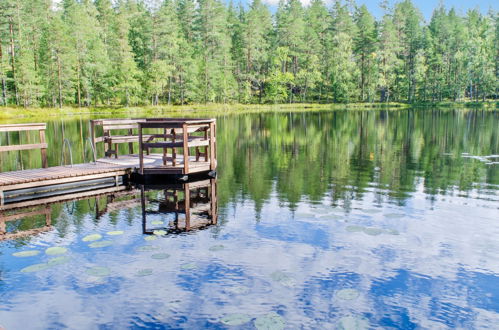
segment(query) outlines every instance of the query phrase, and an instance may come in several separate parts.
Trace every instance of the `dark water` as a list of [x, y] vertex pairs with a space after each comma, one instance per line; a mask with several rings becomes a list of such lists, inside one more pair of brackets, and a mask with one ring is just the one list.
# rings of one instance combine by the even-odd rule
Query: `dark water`
[[[35, 209], [41, 213], [3, 223], [8, 235], [40, 228], [40, 233], [0, 241], [0, 326], [8, 329], [87, 328], [226, 328], [257, 329], [482, 328], [497, 328], [499, 320], [499, 112], [470, 110], [405, 111], [343, 111], [312, 113], [269, 113], [219, 117], [217, 134], [219, 173], [218, 180], [184, 186], [134, 187], [127, 191]], [[71, 140], [74, 163], [89, 160], [88, 127], [86, 118], [49, 122], [49, 162], [59, 166], [63, 138]], [[38, 152], [22, 154], [4, 154], [0, 160], [3, 171], [40, 166]], [[192, 215], [188, 222], [182, 212], [188, 192]], [[19, 140], [18, 135], [0, 136], [2, 144]], [[35, 256], [19, 257], [14, 252], [39, 251]], [[49, 247], [66, 247], [60, 252]]]

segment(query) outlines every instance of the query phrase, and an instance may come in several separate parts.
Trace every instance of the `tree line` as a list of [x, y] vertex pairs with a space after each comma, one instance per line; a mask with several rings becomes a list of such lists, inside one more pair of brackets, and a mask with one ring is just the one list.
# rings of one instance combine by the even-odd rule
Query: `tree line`
[[345, 2], [337, 0], [329, 7], [321, 0], [314, 0], [305, 8], [299, 0], [281, 0], [274, 14], [261, 0], [254, 0], [246, 6], [227, 4], [221, 0], [64, 0], [59, 3], [49, 0], [2, 0], [0, 7], [0, 105], [49, 106], [77, 105], [82, 106], [210, 103], [359, 102], [420, 102], [450, 100], [474, 100], [497, 99], [499, 92], [499, 14], [491, 9], [485, 16], [477, 8], [462, 15], [441, 5], [435, 9], [429, 22], [425, 22], [421, 13], [410, 0], [401, 1], [392, 6], [385, 0], [380, 3], [385, 14], [378, 20], [363, 6], [358, 6], [351, 0]]

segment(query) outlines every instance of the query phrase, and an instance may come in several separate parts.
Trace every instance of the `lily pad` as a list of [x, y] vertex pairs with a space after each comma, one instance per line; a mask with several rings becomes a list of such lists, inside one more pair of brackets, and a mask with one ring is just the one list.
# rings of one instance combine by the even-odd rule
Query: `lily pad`
[[95, 241], [102, 239], [102, 235], [98, 234], [90, 234], [92, 235], [88, 235], [83, 238], [82, 241], [86, 242]]
[[106, 267], [100, 266], [96, 266], [86, 270], [86, 273], [91, 276], [100, 277], [105, 277], [109, 275], [110, 273], [110, 269]]
[[164, 223], [164, 222], [159, 220], [155, 220], [150, 223], [153, 225], [163, 225]]
[[48, 266], [55, 266], [63, 264], [69, 262], [71, 259], [71, 257], [67, 256], [58, 256], [60, 257], [56, 257], [52, 258], [47, 262]]
[[154, 230], [153, 233], [154, 235], [161, 236], [165, 235], [168, 233], [164, 230]]
[[156, 253], [158, 254], [154, 254], [150, 257], [153, 259], [165, 259], [170, 257], [170, 255], [166, 253]]
[[48, 255], [56, 255], [65, 254], [67, 252], [67, 248], [63, 247], [50, 247], [45, 250], [45, 253]]
[[157, 237], [152, 235], [147, 235], [149, 236], [145, 236], [144, 239], [147, 241], [152, 241], [157, 239]]
[[215, 246], [211, 246], [209, 249], [209, 251], [215, 252], [216, 251], [220, 251], [224, 249], [225, 248], [224, 245], [213, 245]]
[[274, 272], [270, 275], [272, 279], [273, 280], [277, 282], [278, 282], [284, 286], [288, 287], [292, 287], [296, 285], [296, 281], [291, 277], [285, 273], [281, 271], [277, 271], [275, 272]]
[[351, 225], [346, 227], [346, 231], [351, 232], [360, 232], [364, 230], [364, 227], [355, 225]]
[[35, 272], [48, 269], [49, 267], [50, 266], [46, 263], [38, 263], [40, 264], [35, 264], [24, 268], [20, 271], [22, 272], [27, 273]]
[[365, 234], [373, 236], [377, 236], [383, 233], [383, 230], [378, 228], [370, 227], [366, 227], [368, 228], [364, 228], [363, 231]]
[[150, 245], [145, 245], [143, 246], [137, 247], [136, 250], [138, 252], [148, 252], [153, 251], [158, 249], [158, 247]]
[[391, 229], [387, 231], [388, 234], [393, 235], [398, 235], [400, 234], [397, 230]]
[[233, 286], [225, 288], [225, 291], [232, 294], [246, 294], [250, 292], [250, 288], [249, 287], [240, 285], [241, 286]]
[[113, 244], [113, 242], [111, 241], [98, 241], [100, 242], [96, 242], [89, 244], [90, 249], [91, 248], [100, 248], [109, 246]]
[[389, 213], [384, 215], [385, 218], [391, 218], [393, 219], [402, 218], [406, 215], [398, 213], [397, 213]]
[[142, 277], [143, 276], [148, 276], [152, 274], [153, 274], [153, 270], [151, 269], [143, 269], [139, 270], [136, 274], [136, 276]]
[[382, 212], [381, 209], [365, 209], [361, 211], [368, 214], [374, 214]]
[[369, 324], [367, 320], [363, 317], [354, 316], [350, 315], [351, 316], [346, 316], [341, 318], [338, 323], [337, 328], [337, 329], [346, 330], [362, 330], [367, 329], [369, 328]]
[[41, 252], [37, 250], [25, 250], [27, 251], [22, 251], [11, 254], [16, 257], [29, 257], [38, 255]]
[[358, 298], [359, 296], [360, 295], [358, 290], [347, 288], [348, 289], [343, 289], [339, 290], [336, 294], [336, 297], [342, 300], [353, 300]]
[[232, 314], [225, 316], [221, 319], [221, 323], [225, 325], [232, 326], [238, 326], [246, 323], [250, 321], [251, 317], [249, 315], [236, 313], [237, 314]]
[[193, 270], [197, 268], [197, 265], [194, 263], [187, 263], [189, 264], [184, 264], [179, 267], [183, 270]]
[[272, 312], [260, 317], [258, 317], [254, 322], [255, 328], [259, 330], [281, 330], [285, 328], [285, 322], [283, 318], [278, 314], [274, 312]]
[[106, 233], [111, 236], [123, 235], [124, 233], [125, 232], [120, 230], [118, 231], [110, 231]]

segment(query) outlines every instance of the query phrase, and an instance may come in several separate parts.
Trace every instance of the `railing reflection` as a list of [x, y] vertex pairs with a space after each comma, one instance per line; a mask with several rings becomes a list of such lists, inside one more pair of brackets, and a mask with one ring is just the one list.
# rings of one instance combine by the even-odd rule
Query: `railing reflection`
[[[206, 180], [184, 183], [152, 185], [140, 185], [142, 209], [142, 219], [143, 233], [148, 235], [162, 233], [163, 230], [166, 234], [185, 232], [197, 229], [203, 229], [217, 223], [217, 206], [216, 179], [206, 179]], [[148, 198], [148, 191], [162, 191], [162, 194], [156, 194], [157, 198]]]

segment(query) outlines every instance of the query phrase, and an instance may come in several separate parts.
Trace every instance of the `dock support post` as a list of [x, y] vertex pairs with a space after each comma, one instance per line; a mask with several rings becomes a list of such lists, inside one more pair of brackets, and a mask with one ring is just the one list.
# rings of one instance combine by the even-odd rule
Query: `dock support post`
[[184, 191], [184, 200], [185, 206], [184, 204], [185, 214], [185, 221], [186, 231], [189, 231], [190, 229], [190, 191], [189, 184], [187, 183], [183, 186], [185, 186]]

